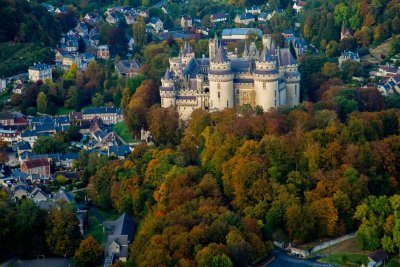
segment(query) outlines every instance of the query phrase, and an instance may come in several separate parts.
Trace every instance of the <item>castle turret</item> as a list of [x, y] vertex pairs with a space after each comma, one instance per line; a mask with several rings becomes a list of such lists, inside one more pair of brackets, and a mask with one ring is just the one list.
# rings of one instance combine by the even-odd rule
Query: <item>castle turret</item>
[[214, 38], [215, 39], [210, 39], [209, 42], [209, 59], [212, 60], [213, 60], [216, 54], [218, 46], [218, 40], [216, 34]]
[[231, 63], [228, 59], [225, 51], [222, 46], [219, 46], [215, 56], [210, 63], [210, 69], [208, 75], [209, 82], [210, 86], [210, 109], [217, 109], [221, 110], [225, 108], [230, 108], [235, 106], [234, 99], [233, 80], [234, 76], [231, 67]]
[[173, 73], [177, 75], [181, 75], [182, 73], [182, 61], [181, 56], [177, 56], [179, 57], [173, 57], [169, 59], [170, 69]]
[[272, 38], [271, 34], [265, 34], [267, 35], [263, 35], [262, 39], [262, 43], [264, 48], [266, 47], [270, 52], [271, 50], [271, 46], [273, 42], [272, 43]]
[[161, 80], [162, 84], [160, 88], [161, 106], [161, 107], [165, 108], [176, 105], [176, 93], [174, 85], [174, 82], [172, 78], [172, 75], [169, 69], [167, 69], [164, 76]]
[[283, 55], [284, 58], [285, 56], [285, 60], [283, 60], [285, 64], [285, 72], [284, 76], [286, 89], [286, 105], [291, 106], [298, 105], [300, 101], [300, 74], [298, 70], [298, 66], [296, 61], [291, 53], [288, 48]]
[[183, 64], [186, 65], [190, 62], [191, 59], [195, 57], [194, 51], [192, 49], [190, 45], [186, 42], [185, 43], [183, 49], [181, 51], [181, 59]]
[[279, 87], [278, 81], [279, 77], [279, 73], [277, 69], [275, 58], [271, 54], [268, 48], [265, 46], [260, 56], [256, 62], [256, 69], [254, 72], [254, 83], [256, 95], [256, 104], [262, 107], [266, 111], [273, 107], [276, 107], [280, 105], [279, 100]]

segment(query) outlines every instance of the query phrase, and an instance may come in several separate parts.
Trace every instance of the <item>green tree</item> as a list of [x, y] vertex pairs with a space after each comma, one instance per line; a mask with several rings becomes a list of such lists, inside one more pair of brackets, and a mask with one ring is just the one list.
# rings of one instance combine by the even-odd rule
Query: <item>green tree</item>
[[44, 92], [40, 92], [37, 97], [36, 104], [37, 102], [37, 111], [41, 113], [46, 113], [47, 109], [47, 98]]
[[15, 251], [21, 256], [25, 258], [34, 257], [39, 254], [43, 253], [45, 248], [44, 231], [44, 213], [37, 207], [33, 201], [29, 199], [24, 199], [17, 208], [16, 212], [14, 237], [16, 242], [11, 243], [16, 245]]
[[140, 16], [139, 16], [134, 24], [133, 29], [133, 33], [134, 45], [139, 48], [142, 48], [147, 42], [147, 35], [145, 29], [145, 25], [144, 18]]
[[93, 106], [98, 107], [102, 106], [104, 103], [104, 99], [102, 94], [98, 93], [96, 93], [92, 98], [92, 102]]

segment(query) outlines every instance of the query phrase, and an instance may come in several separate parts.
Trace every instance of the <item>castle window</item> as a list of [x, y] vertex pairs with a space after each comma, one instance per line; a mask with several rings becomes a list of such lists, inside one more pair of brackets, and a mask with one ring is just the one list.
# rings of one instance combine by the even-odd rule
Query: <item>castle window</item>
[[229, 101], [227, 101], [227, 107], [229, 107]]
[[218, 92], [218, 98], [220, 98], [220, 92]]
[[277, 100], [275, 100], [275, 108], [277, 105]]
[[263, 85], [263, 89], [266, 90], [266, 82], [264, 82]]
[[220, 90], [221, 88], [220, 83], [217, 83], [217, 89]]
[[297, 85], [295, 85], [295, 96], [297, 96]]

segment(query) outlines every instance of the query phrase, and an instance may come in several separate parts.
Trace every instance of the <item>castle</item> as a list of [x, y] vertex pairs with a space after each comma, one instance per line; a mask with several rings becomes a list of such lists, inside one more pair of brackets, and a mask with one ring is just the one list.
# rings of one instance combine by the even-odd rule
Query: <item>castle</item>
[[300, 76], [297, 63], [288, 48], [276, 47], [269, 34], [263, 37], [263, 50], [259, 52], [253, 41], [249, 46], [245, 45], [241, 59], [234, 55], [228, 57], [226, 51], [219, 43], [217, 37], [209, 41], [209, 58], [196, 58], [191, 47], [186, 42], [178, 57], [174, 57], [169, 60], [170, 66], [161, 80], [162, 84], [160, 88], [161, 106], [166, 108], [172, 106], [176, 108], [181, 119], [185, 120], [189, 118], [193, 110], [198, 108], [213, 111], [249, 104], [253, 107], [261, 106], [265, 112], [274, 107], [285, 106], [293, 106], [299, 104], [300, 96]]

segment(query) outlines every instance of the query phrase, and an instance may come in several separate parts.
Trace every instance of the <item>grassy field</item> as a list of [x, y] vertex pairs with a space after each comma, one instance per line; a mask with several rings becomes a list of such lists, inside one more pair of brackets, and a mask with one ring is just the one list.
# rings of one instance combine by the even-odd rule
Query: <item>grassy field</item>
[[57, 115], [67, 115], [71, 112], [76, 110], [73, 109], [69, 109], [65, 107], [58, 107], [57, 110]]
[[88, 230], [86, 236], [92, 235], [101, 245], [104, 245], [105, 241], [105, 236], [103, 232], [103, 227], [102, 222], [101, 222], [98, 220], [97, 219], [89, 209], [88, 220]]
[[113, 130], [126, 142], [128, 143], [132, 143], [135, 141], [132, 137], [131, 133], [130, 132], [123, 121], [118, 123], [113, 126]]
[[[89, 210], [88, 219], [88, 230], [86, 236], [92, 235], [100, 244], [104, 246], [105, 242], [105, 235], [103, 232], [103, 226], [102, 222], [98, 220], [98, 219], [95, 215], [92, 209]], [[114, 212], [106, 212], [98, 209], [97, 211], [104, 219], [105, 220], [115, 220], [121, 215]]]
[[390, 38], [384, 42], [376, 47], [371, 49], [369, 54], [362, 57], [361, 58], [362, 61], [367, 61], [374, 64], [379, 64], [382, 59], [381, 60], [381, 55], [385, 55], [386, 56], [389, 54], [391, 46], [391, 38]]
[[355, 237], [353, 238], [335, 245], [330, 248], [317, 252], [313, 256], [317, 255], [321, 255], [324, 257], [319, 260], [320, 262], [333, 264], [336, 266], [359, 266], [363, 263], [367, 263], [368, 259], [369, 251], [364, 251], [358, 248]]

